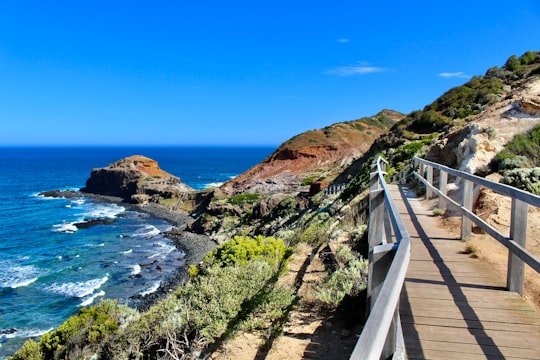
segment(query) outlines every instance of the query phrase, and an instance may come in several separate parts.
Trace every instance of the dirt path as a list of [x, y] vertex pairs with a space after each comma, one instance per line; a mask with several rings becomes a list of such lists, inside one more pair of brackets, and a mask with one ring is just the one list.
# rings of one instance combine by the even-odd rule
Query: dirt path
[[[359, 325], [361, 321], [360, 316], [355, 318], [350, 315], [359, 304], [346, 304], [342, 308], [331, 311], [322, 307], [315, 302], [313, 287], [317, 281], [325, 276], [326, 272], [318, 253], [312, 257], [312, 247], [302, 245], [295, 253], [294, 257], [289, 264], [288, 273], [280, 280], [289, 285], [298, 287], [299, 304], [291, 311], [288, 322], [284, 326], [282, 335], [274, 339], [266, 339], [263, 335], [241, 332], [233, 339], [228, 341], [209, 358], [217, 360], [234, 359], [244, 360], [263, 359], [271, 360], [312, 359], [328, 360], [339, 359], [348, 359], [351, 353], [361, 329]], [[357, 314], [363, 313], [360, 309]]]

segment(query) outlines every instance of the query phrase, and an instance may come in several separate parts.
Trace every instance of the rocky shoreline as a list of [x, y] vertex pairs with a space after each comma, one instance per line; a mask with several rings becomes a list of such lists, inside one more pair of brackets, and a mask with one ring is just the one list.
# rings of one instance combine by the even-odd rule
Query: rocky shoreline
[[156, 292], [143, 296], [137, 295], [130, 298], [128, 304], [142, 311], [146, 310], [154, 303], [184, 283], [187, 278], [187, 270], [190, 264], [197, 264], [211, 251], [218, 245], [209, 236], [192, 233], [184, 230], [187, 224], [194, 221], [187, 213], [174, 212], [158, 204], [137, 205], [136, 208], [156, 218], [160, 218], [173, 224], [173, 229], [163, 234], [168, 238], [171, 239], [178, 250], [185, 252], [185, 261], [184, 266], [180, 268], [168, 278], [164, 280]]
[[[127, 204], [119, 197], [87, 193], [71, 190], [52, 190], [41, 193], [42, 196], [68, 198], [89, 197], [101, 202], [120, 204], [137, 211], [146, 213], [155, 218], [163, 219], [173, 225], [172, 229], [163, 235], [171, 240], [177, 249], [185, 253], [184, 261], [184, 265], [163, 279], [161, 284], [158, 289], [154, 292], [145, 296], [139, 295], [134, 295], [124, 301], [130, 306], [142, 310], [146, 310], [154, 303], [169, 293], [173, 291], [187, 279], [187, 269], [190, 264], [196, 264], [203, 260], [205, 255], [211, 251], [217, 246], [216, 242], [206, 235], [196, 234], [185, 230], [186, 226], [195, 220], [186, 212], [179, 212], [170, 210], [165, 207], [158, 204], [150, 203], [142, 205]], [[95, 220], [86, 226], [91, 226], [103, 223], [99, 220]]]

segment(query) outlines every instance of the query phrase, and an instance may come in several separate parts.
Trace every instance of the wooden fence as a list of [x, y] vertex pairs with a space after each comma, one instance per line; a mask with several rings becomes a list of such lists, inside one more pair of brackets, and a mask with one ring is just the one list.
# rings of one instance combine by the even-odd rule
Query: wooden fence
[[[350, 358], [356, 360], [402, 359], [406, 356], [399, 316], [399, 300], [410, 258], [410, 237], [389, 194], [385, 180], [386, 170], [386, 162], [380, 156], [372, 165], [370, 176], [369, 217], [369, 231], [368, 235], [369, 247], [368, 306], [369, 315], [363, 330]], [[524, 263], [528, 265], [540, 273], [540, 261], [525, 249], [528, 206], [540, 207], [540, 197], [521, 190], [415, 157], [412, 164], [415, 170], [413, 174], [426, 185], [426, 197], [431, 198], [434, 193], [439, 196], [439, 208], [444, 209], [451, 206], [462, 214], [462, 239], [470, 238], [472, 222], [509, 249], [507, 289], [523, 294]], [[473, 213], [473, 195], [475, 187], [483, 186], [512, 198], [512, 211], [510, 232], [509, 236], [505, 236]], [[459, 180], [462, 196], [459, 203], [447, 196], [449, 174]], [[434, 187], [434, 170], [438, 171], [438, 187]], [[405, 173], [411, 170], [409, 166], [399, 176], [400, 181], [405, 180]]]
[[405, 353], [398, 308], [399, 300], [410, 258], [410, 237], [389, 194], [385, 180], [386, 171], [386, 163], [380, 156], [372, 166], [370, 177], [369, 213], [370, 213], [368, 238], [369, 242], [368, 308], [370, 313], [363, 330], [350, 358], [357, 360], [385, 359], [390, 357], [403, 358]]
[[[426, 198], [432, 198], [434, 193], [440, 197], [438, 207], [442, 209], [449, 207], [458, 211], [462, 216], [461, 239], [468, 239], [471, 234], [472, 222], [509, 249], [507, 284], [508, 290], [523, 294], [524, 276], [524, 263], [540, 273], [540, 261], [526, 249], [528, 206], [540, 207], [540, 197], [513, 187], [495, 182], [416, 157], [413, 159], [414, 175], [426, 185]], [[473, 213], [473, 195], [480, 186], [491, 189], [498, 193], [511, 197], [512, 205], [509, 236], [505, 236], [482, 219]], [[447, 196], [448, 188], [448, 175], [454, 176], [460, 185], [462, 195], [459, 203]], [[438, 187], [434, 187], [434, 170], [438, 170]], [[403, 178], [403, 174], [399, 177]]]

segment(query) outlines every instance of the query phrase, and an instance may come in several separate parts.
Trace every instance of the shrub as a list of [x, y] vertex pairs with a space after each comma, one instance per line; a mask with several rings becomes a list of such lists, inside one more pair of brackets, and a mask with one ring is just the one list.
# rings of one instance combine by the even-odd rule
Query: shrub
[[259, 194], [245, 193], [243, 194], [239, 194], [232, 196], [229, 200], [231, 204], [236, 205], [241, 205], [245, 203], [253, 203], [259, 200], [260, 195]]
[[368, 262], [360, 258], [356, 258], [348, 262], [345, 267], [339, 269], [332, 273], [323, 283], [319, 284], [318, 289], [317, 298], [321, 301], [330, 305], [337, 306], [343, 299], [347, 295], [355, 296], [367, 287], [367, 280]]
[[519, 169], [509, 170], [504, 173], [504, 177], [500, 181], [501, 183], [509, 185], [532, 193], [540, 196], [540, 168], [536, 168], [528, 169]]
[[540, 166], [540, 123], [527, 133], [515, 135], [511, 141], [507, 143], [504, 149], [495, 156], [491, 163], [491, 167], [494, 169], [498, 169], [503, 161], [518, 156], [522, 156], [528, 159], [530, 166]]
[[17, 353], [10, 357], [10, 360], [39, 360], [43, 359], [43, 355], [41, 352], [39, 343], [29, 338], [23, 345], [17, 352]]
[[515, 56], [517, 55], [512, 55], [506, 62], [504, 66], [505, 69], [510, 71], [514, 71], [519, 69], [521, 65], [521, 61]]
[[519, 168], [528, 168], [533, 167], [533, 165], [530, 160], [526, 157], [521, 155], [517, 155], [517, 156], [505, 158], [505, 159], [501, 161], [498, 168], [499, 172], [503, 172], [507, 170], [511, 170]]
[[272, 237], [264, 237], [260, 236], [250, 237], [237, 236], [219, 246], [212, 252], [206, 256], [203, 262], [203, 267], [206, 268], [212, 265], [216, 265], [222, 267], [236, 265], [245, 265], [254, 260], [261, 260], [266, 262], [274, 268], [280, 266], [291, 254], [292, 250], [286, 247], [282, 240], [279, 240]]
[[98, 304], [89, 308], [82, 308], [77, 315], [71, 317], [56, 329], [43, 335], [40, 342], [41, 351], [46, 359], [65, 359], [89, 357], [100, 349], [102, 345], [121, 328], [138, 316], [136, 310], [131, 309], [125, 305], [119, 305], [113, 300], [103, 300]]
[[325, 212], [316, 215], [309, 224], [304, 230], [299, 237], [299, 241], [315, 246], [320, 244], [326, 241], [326, 232], [329, 226], [329, 214]]

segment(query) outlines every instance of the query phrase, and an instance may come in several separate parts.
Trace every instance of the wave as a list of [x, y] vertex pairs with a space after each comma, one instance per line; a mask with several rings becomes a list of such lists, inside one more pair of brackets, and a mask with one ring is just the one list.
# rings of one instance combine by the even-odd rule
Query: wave
[[89, 295], [93, 294], [94, 291], [98, 289], [109, 280], [108, 274], [104, 277], [80, 282], [71, 282], [60, 284], [54, 283], [44, 289], [49, 292], [71, 297], [83, 298]]
[[215, 188], [213, 187], [218, 187], [224, 184], [224, 182], [210, 182], [212, 183], [208, 183], [204, 185], [204, 189]]
[[76, 225], [74, 225], [78, 222], [65, 222], [61, 224], [57, 224], [53, 225], [53, 232], [70, 233], [74, 233], [78, 231], [78, 229]]
[[120, 252], [125, 255], [130, 254], [134, 251], [132, 249], [128, 249], [130, 250]]
[[148, 289], [147, 289], [139, 293], [140, 295], [144, 297], [157, 291], [159, 288], [161, 284], [161, 281], [158, 281], [151, 285]]
[[104, 290], [92, 295], [80, 303], [79, 306], [82, 307], [91, 305], [96, 298], [99, 297], [103, 297], [105, 294]]
[[0, 267], [0, 288], [11, 288], [13, 289], [27, 286], [37, 281], [39, 277], [37, 276], [40, 272], [40, 270], [32, 265], [20, 266], [13, 266], [8, 262], [3, 262]]
[[135, 237], [139, 237], [150, 238], [159, 235], [161, 232], [158, 228], [152, 225], [147, 224], [141, 229], [137, 231], [132, 235]]
[[99, 244], [86, 244], [83, 246], [90, 247], [104, 247], [105, 245], [105, 243], [101, 243]]
[[98, 204], [93, 206], [89, 211], [81, 215], [86, 217], [99, 218], [114, 218], [125, 211], [125, 207], [114, 204]]
[[37, 337], [41, 336], [53, 330], [54, 328], [50, 328], [46, 330], [34, 329], [21, 329], [23, 330], [16, 329], [5, 329], [8, 331], [1, 331], [0, 329], [0, 339], [26, 338], [30, 338]]
[[159, 257], [163, 259], [169, 254], [177, 249], [174, 245], [170, 245], [162, 242], [158, 242], [154, 244], [154, 246], [159, 248], [162, 250], [149, 256], [148, 255], [148, 259], [152, 259], [158, 257]]
[[131, 276], [135, 276], [139, 274], [140, 274], [141, 270], [141, 266], [138, 264], [135, 265], [129, 266], [133, 269], [130, 275]]

